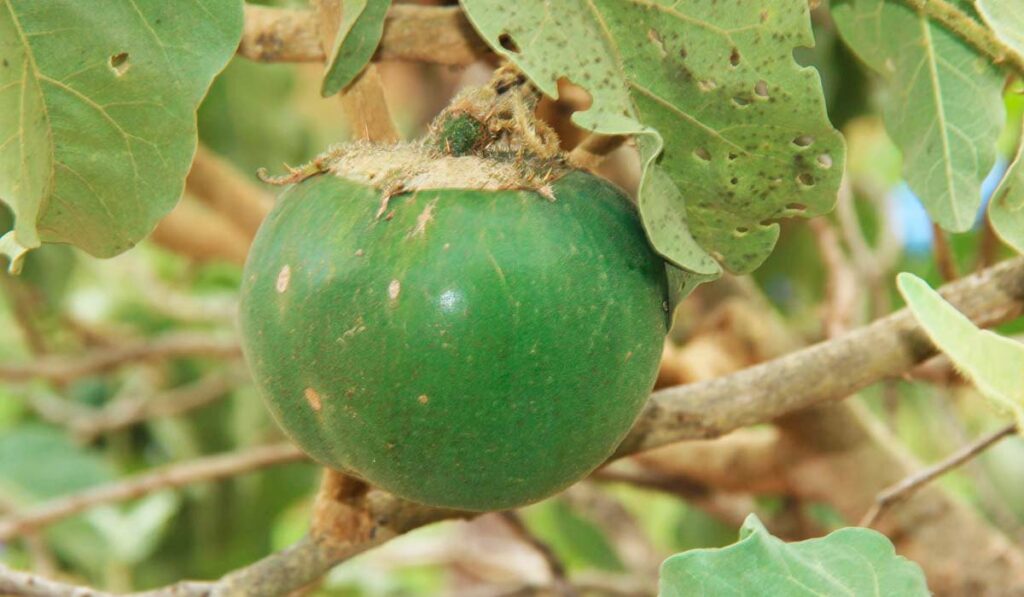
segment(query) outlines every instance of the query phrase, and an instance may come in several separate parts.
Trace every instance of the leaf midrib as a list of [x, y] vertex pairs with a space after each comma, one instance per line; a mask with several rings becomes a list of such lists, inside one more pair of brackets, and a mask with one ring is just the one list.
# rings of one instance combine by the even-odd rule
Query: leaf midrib
[[[23, 28], [10, 0], [4, 0], [4, 5], [8, 11], [25, 52], [28, 65], [31, 69], [33, 78], [39, 91], [39, 99], [45, 121], [45, 127], [46, 143], [49, 149], [49, 171], [44, 182], [41, 195], [38, 199], [35, 216], [39, 221], [39, 214], [43, 213], [49, 201], [49, 195], [48, 188], [52, 185], [55, 175], [55, 148], [48, 106], [45, 99], [40, 82], [41, 73], [35, 61], [31, 46], [28, 42]], [[27, 163], [24, 148], [25, 129], [24, 125], [25, 109], [25, 93], [27, 89], [27, 77], [30, 71], [26, 68], [23, 74], [22, 92], [19, 98], [19, 124], [18, 128], [19, 148], [19, 171], [25, 176]], [[15, 221], [15, 230], [23, 223]], [[32, 222], [30, 226], [35, 227], [36, 222]]]

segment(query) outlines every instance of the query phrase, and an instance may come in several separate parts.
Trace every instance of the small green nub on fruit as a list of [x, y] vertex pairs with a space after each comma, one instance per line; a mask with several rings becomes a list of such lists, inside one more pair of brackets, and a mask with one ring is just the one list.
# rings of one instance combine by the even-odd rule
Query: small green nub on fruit
[[438, 138], [438, 149], [447, 154], [455, 156], [461, 156], [469, 154], [483, 142], [485, 133], [483, 124], [475, 118], [464, 113], [450, 115], [445, 118], [441, 125], [441, 129]]

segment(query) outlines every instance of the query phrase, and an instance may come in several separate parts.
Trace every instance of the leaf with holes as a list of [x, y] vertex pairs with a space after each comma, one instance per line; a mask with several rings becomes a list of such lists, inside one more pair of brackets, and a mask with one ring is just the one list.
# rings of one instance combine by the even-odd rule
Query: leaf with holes
[[384, 23], [391, 0], [343, 0], [342, 9], [342, 22], [335, 40], [331, 58], [326, 68], [320, 93], [325, 97], [338, 93], [355, 79], [371, 59], [379, 44], [383, 33]]
[[1009, 411], [1016, 419], [1018, 428], [1024, 431], [1024, 344], [977, 327], [919, 278], [909, 273], [900, 273], [897, 278], [897, 285], [908, 306], [931, 340], [977, 388], [987, 398], [999, 408]]
[[146, 235], [179, 199], [196, 144], [196, 108], [213, 78], [233, 54], [241, 36], [242, 4], [241, 0], [195, 0], [183, 4], [158, 0], [111, 0], [107, 2], [0, 0], [0, 197], [15, 213], [15, 229], [0, 239], [0, 248], [13, 259], [42, 242], [68, 242], [102, 258], [126, 251]]
[[1018, 0], [976, 0], [976, 6], [986, 24], [995, 32], [997, 36], [1015, 52], [1024, 56], [1024, 13]]
[[794, 47], [814, 45], [806, 0], [781, 0], [770, 3], [742, 2], [678, 2], [667, 0], [524, 0], [513, 4], [499, 0], [461, 0], [470, 20], [493, 48], [517, 64], [545, 94], [557, 96], [557, 80], [565, 78], [589, 91], [593, 106], [572, 118], [583, 128], [605, 134], [637, 134], [644, 170], [639, 199], [644, 224], [654, 247], [670, 261], [694, 273], [712, 274], [720, 270], [710, 254], [732, 271], [747, 272], [756, 268], [771, 252], [780, 231], [774, 220], [784, 216], [822, 214], [833, 207], [843, 167], [844, 149], [841, 137], [828, 122], [818, 74], [813, 69], [800, 67], [791, 56]]
[[[953, 231], [965, 231], [974, 224], [981, 200], [980, 187], [995, 161], [996, 141], [1004, 122], [1005, 112], [1001, 94], [1003, 79], [998, 70], [955, 35], [908, 7], [901, 0], [835, 0], [832, 5], [832, 12], [843, 39], [864, 62], [886, 80], [886, 94], [883, 101], [883, 116], [888, 132], [903, 153], [905, 177], [910, 187], [924, 203], [931, 217], [944, 228]], [[967, 12], [973, 9], [961, 2]]]
[[892, 545], [883, 534], [864, 528], [842, 528], [822, 538], [787, 543], [771, 535], [756, 516], [751, 513], [741, 527], [739, 541], [731, 546], [717, 549], [695, 549], [672, 556], [662, 564], [658, 592], [663, 597], [675, 597], [709, 595], [785, 595], [793, 597], [831, 595], [897, 595], [905, 597], [929, 595], [924, 575], [918, 565], [896, 554]]
[[993, 193], [989, 203], [988, 211], [989, 219], [994, 230], [1001, 239], [1019, 253], [1024, 254], [1024, 139], [1019, 145], [1017, 152], [998, 186]]

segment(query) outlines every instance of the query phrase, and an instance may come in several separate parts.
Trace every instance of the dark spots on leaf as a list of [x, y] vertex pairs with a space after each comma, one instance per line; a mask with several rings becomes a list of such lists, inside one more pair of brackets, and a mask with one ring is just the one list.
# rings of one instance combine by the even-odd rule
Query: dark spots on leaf
[[5, 57], [0, 64], [2, 64], [2, 67], [6, 68], [9, 67], [9, 63], [7, 59]]
[[801, 135], [793, 139], [792, 143], [798, 147], [808, 147], [813, 144], [814, 140], [813, 136], [807, 135]]
[[732, 177], [730, 180], [730, 184], [733, 185], [737, 185], [739, 181], [737, 177]]
[[738, 66], [740, 62], [740, 54], [737, 48], [733, 47], [730, 54], [729, 59], [730, 64], [734, 67]]
[[109, 65], [117, 77], [123, 76], [131, 66], [129, 61], [130, 57], [127, 52], [122, 52], [112, 55], [109, 59]]
[[732, 162], [738, 158], [737, 154], [732, 152], [728, 152], [727, 157], [728, 161]]
[[498, 40], [501, 47], [510, 52], [519, 54], [521, 50], [512, 37], [508, 32], [504, 32], [498, 36]]
[[799, 183], [803, 186], [807, 187], [811, 187], [815, 185], [815, 180], [813, 176], [809, 173], [804, 173], [799, 174], [797, 178]]
[[680, 46], [679, 53], [680, 58], [684, 60], [687, 58], [688, 54], [687, 50], [686, 50], [685, 46]]

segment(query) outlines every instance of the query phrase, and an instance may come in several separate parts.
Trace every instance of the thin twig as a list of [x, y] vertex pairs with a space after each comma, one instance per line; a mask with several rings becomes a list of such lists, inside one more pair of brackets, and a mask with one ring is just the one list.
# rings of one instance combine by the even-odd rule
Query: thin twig
[[[443, 7], [395, 4], [388, 12], [383, 36], [374, 60], [414, 61], [450, 65], [469, 65], [492, 53], [473, 28], [459, 6]], [[322, 62], [326, 59], [314, 11], [277, 8], [246, 4], [244, 33], [238, 50], [239, 55], [261, 62]]]
[[997, 65], [1005, 65], [1016, 72], [1018, 76], [1024, 77], [1024, 57], [1002, 42], [996, 34], [946, 0], [903, 0], [907, 5], [936, 21], [965, 41]]
[[826, 337], [833, 338], [847, 331], [853, 322], [857, 306], [858, 292], [856, 274], [840, 245], [835, 230], [825, 218], [812, 218], [808, 223], [817, 243], [820, 257], [826, 269], [827, 277], [824, 325]]
[[986, 435], [974, 442], [963, 447], [942, 461], [924, 469], [902, 480], [898, 483], [884, 490], [877, 495], [874, 503], [858, 524], [862, 527], [872, 527], [877, 521], [890, 507], [907, 498], [924, 485], [975, 457], [1002, 439], [1017, 432], [1016, 423], [1007, 425], [996, 431]]
[[542, 556], [546, 563], [552, 576], [554, 589], [561, 595], [575, 595], [576, 592], [568, 581], [565, 566], [561, 559], [548, 544], [531, 531], [518, 513], [514, 511], [503, 511], [498, 514], [521, 540], [529, 545]]
[[241, 356], [241, 350], [237, 340], [233, 338], [192, 333], [178, 333], [101, 350], [96, 350], [89, 354], [78, 356], [49, 356], [21, 364], [0, 363], [0, 379], [11, 382], [44, 379], [59, 383], [66, 383], [87, 376], [105, 372], [127, 364], [160, 360], [186, 356], [232, 358]]
[[959, 273], [952, 250], [945, 232], [938, 224], [933, 223], [933, 250], [937, 268], [944, 281], [949, 282], [953, 281], [959, 278]]
[[98, 505], [125, 501], [164, 489], [175, 488], [194, 483], [221, 479], [280, 464], [305, 460], [305, 454], [289, 443], [257, 447], [170, 465], [138, 475], [45, 502], [0, 518], [0, 543], [15, 536], [40, 528]]

